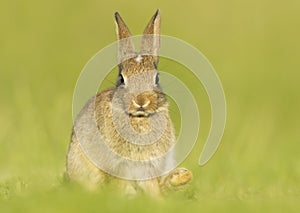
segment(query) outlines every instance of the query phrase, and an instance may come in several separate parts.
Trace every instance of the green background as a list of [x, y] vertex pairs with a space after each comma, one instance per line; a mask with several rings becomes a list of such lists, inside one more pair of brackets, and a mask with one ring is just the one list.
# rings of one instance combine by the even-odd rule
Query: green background
[[[300, 20], [300, 0], [278, 1], [265, 0], [243, 1], [234, 0], [186, 1], [130, 1], [51, 1], [21, 0], [13, 1], [3, 0], [0, 7], [0, 189], [0, 212], [79, 212], [85, 210], [89, 212], [125, 211], [132, 212], [195, 212], [199, 211], [246, 212], [296, 212], [300, 207], [300, 144], [299, 130], [300, 86], [299, 82]], [[227, 124], [222, 142], [216, 154], [208, 164], [203, 167], [197, 166], [198, 158], [208, 133], [210, 122], [210, 113], [208, 100], [204, 89], [193, 82], [193, 77], [188, 74], [181, 65], [162, 59], [158, 68], [179, 76], [186, 83], [196, 97], [201, 115], [201, 129], [198, 143], [193, 151], [182, 165], [190, 169], [194, 175], [194, 179], [189, 189], [185, 192], [179, 192], [164, 201], [158, 202], [142, 196], [132, 200], [125, 199], [109, 191], [90, 193], [76, 186], [70, 186], [62, 183], [65, 159], [72, 125], [72, 96], [76, 81], [82, 69], [87, 62], [97, 51], [116, 40], [113, 13], [118, 10], [134, 34], [140, 34], [157, 8], [161, 9], [163, 34], [177, 37], [193, 45], [206, 55], [215, 68], [222, 82], [225, 91], [227, 103]], [[103, 84], [102, 88], [113, 84], [114, 78], [113, 72]], [[176, 107], [171, 105], [171, 111], [177, 126], [179, 122], [175, 115]]]

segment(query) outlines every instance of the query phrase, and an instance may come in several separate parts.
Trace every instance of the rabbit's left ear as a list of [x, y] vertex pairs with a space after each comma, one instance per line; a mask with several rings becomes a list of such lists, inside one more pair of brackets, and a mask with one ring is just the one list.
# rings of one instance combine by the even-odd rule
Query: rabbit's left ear
[[159, 9], [158, 9], [146, 27], [144, 31], [141, 43], [141, 54], [144, 55], [152, 55], [154, 59], [154, 62], [157, 66], [158, 61], [158, 57], [160, 45], [160, 28], [161, 18]]

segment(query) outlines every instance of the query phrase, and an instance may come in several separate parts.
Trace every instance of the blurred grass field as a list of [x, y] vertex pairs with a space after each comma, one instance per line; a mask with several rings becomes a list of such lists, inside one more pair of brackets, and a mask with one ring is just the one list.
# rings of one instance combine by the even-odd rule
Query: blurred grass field
[[[290, 0], [284, 2], [267, 0], [241, 1], [234, 0], [224, 1], [178, 1], [90, 1], [11, 1], [3, 0], [0, 7], [0, 155], [0, 212], [108, 212], [112, 211], [137, 212], [271, 212], [298, 212], [300, 208], [300, 139], [299, 135], [300, 83], [299, 64], [300, 48], [300, 1]], [[215, 68], [223, 84], [227, 102], [227, 124], [222, 142], [216, 154], [208, 164], [203, 167], [197, 166], [198, 158], [208, 133], [210, 122], [208, 99], [203, 88], [194, 87], [192, 76], [181, 74], [182, 67], [162, 59], [159, 68], [179, 76], [197, 96], [197, 101], [200, 105], [201, 121], [201, 131], [196, 147], [182, 165], [189, 168], [194, 174], [194, 180], [187, 192], [177, 193], [163, 202], [154, 201], [146, 197], [128, 200], [108, 191], [89, 193], [75, 186], [63, 185], [62, 179], [72, 123], [72, 96], [76, 81], [82, 68], [95, 53], [116, 39], [113, 13], [118, 10], [133, 34], [140, 34], [157, 8], [161, 8], [162, 18], [162, 34], [175, 36], [193, 45], [206, 55]], [[109, 86], [114, 79], [111, 74], [103, 86]]]

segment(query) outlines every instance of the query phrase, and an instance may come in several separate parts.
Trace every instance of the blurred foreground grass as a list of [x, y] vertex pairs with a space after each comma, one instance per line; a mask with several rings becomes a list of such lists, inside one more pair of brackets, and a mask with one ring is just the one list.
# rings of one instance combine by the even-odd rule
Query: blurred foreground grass
[[[300, 94], [299, 74], [300, 28], [300, 2], [295, 0], [276, 2], [268, 0], [260, 1], [170, 1], [154, 1], [141, 3], [137, 1], [88, 1], [84, 2], [64, 1], [2, 1], [0, 9], [0, 22], [1, 26], [0, 47], [0, 212], [71, 212], [88, 211], [107, 212], [111, 211], [146, 212], [214, 211], [231, 212], [297, 212], [300, 207], [300, 156], [299, 122]], [[89, 193], [75, 186], [65, 186], [62, 182], [65, 158], [72, 124], [71, 111], [72, 93], [78, 76], [85, 63], [99, 50], [115, 40], [113, 13], [118, 10], [134, 34], [141, 33], [146, 23], [157, 8], [162, 8], [162, 33], [180, 38], [192, 44], [204, 53], [215, 67], [224, 87], [228, 106], [226, 130], [220, 148], [212, 160], [202, 168], [197, 165], [198, 158], [209, 129], [209, 104], [203, 88], [193, 87], [193, 77], [181, 73], [182, 67], [162, 59], [159, 68], [179, 76], [197, 96], [197, 101], [200, 105], [201, 121], [201, 131], [196, 147], [183, 164], [194, 172], [194, 180], [188, 192], [177, 194], [163, 202], [157, 202], [145, 197], [129, 200], [124, 199], [109, 191]], [[109, 76], [105, 85], [109, 85], [112, 80]]]

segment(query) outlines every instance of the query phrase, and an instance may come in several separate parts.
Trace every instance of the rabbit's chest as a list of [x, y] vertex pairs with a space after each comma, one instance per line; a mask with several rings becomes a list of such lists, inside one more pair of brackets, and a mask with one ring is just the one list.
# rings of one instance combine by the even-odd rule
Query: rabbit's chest
[[140, 134], [144, 134], [150, 131], [151, 131], [152, 128], [149, 119], [136, 117], [135, 118], [131, 118], [130, 121], [131, 126], [133, 129], [135, 131]]

